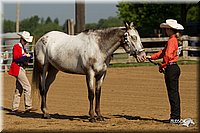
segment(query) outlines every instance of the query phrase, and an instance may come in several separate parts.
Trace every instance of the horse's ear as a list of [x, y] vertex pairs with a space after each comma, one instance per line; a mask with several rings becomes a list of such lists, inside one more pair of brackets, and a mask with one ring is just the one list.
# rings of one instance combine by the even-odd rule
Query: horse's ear
[[134, 28], [134, 23], [132, 21], [130, 24], [130, 28]]
[[130, 29], [130, 27], [127, 22], [124, 22], [126, 29]]

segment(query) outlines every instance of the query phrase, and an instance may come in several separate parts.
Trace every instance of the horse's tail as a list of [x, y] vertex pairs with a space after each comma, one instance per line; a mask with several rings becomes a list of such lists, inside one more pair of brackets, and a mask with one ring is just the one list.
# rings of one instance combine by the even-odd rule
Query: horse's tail
[[32, 83], [33, 91], [40, 91], [41, 94], [44, 90], [41, 89], [45, 88], [41, 86], [44, 86], [45, 80], [45, 74], [47, 70], [47, 66], [43, 64], [48, 64], [46, 63], [47, 59], [46, 57], [47, 55], [46, 50], [46, 46], [48, 42], [47, 38], [44, 36], [40, 38], [37, 42], [35, 46], [34, 53], [34, 61], [32, 77]]
[[32, 76], [32, 88], [35, 90], [39, 88], [39, 76], [38, 63], [36, 58], [36, 54], [34, 49], [34, 62]]
[[34, 104], [38, 104], [39, 100], [38, 101], [39, 97], [39, 90], [41, 82], [41, 77], [40, 79], [41, 75], [41, 74], [39, 70], [38, 62], [36, 58], [36, 54], [34, 49], [34, 62], [32, 76], [32, 99]]

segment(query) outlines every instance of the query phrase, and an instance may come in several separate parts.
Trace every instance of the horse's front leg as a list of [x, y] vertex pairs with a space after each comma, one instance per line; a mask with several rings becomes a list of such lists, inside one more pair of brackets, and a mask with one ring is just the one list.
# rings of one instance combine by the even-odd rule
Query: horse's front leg
[[94, 72], [93, 71], [89, 71], [86, 76], [86, 80], [88, 89], [88, 97], [90, 104], [89, 112], [90, 118], [90, 122], [95, 122], [94, 113], [93, 105], [94, 97]]
[[106, 70], [103, 74], [97, 75], [96, 76], [96, 86], [95, 95], [96, 99], [95, 97], [96, 100], [95, 111], [97, 115], [97, 120], [100, 121], [104, 121], [104, 119], [100, 112], [100, 103], [101, 91], [101, 87], [106, 74]]

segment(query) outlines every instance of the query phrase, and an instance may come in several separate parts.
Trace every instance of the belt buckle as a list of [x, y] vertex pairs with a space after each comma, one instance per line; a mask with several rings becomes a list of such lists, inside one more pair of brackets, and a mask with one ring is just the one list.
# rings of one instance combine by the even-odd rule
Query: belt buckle
[[173, 62], [169, 63], [169, 65], [173, 65], [177, 63], [176, 62]]

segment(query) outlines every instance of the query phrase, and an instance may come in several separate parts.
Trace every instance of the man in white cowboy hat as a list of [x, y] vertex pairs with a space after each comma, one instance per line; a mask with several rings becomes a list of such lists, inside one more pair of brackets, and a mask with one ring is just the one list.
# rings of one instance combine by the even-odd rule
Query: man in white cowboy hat
[[177, 21], [173, 19], [167, 19], [165, 23], [161, 23], [160, 26], [160, 27], [165, 29], [166, 33], [169, 37], [168, 41], [163, 50], [160, 51], [151, 55], [152, 56], [146, 56], [147, 59], [151, 59], [154, 60], [158, 59], [163, 58], [162, 64], [159, 67], [159, 72], [161, 72], [165, 71], [165, 81], [167, 89], [169, 101], [170, 103], [171, 112], [169, 122], [173, 124], [180, 124], [180, 104], [179, 87], [179, 83], [180, 69], [177, 63], [179, 55], [178, 44], [178, 40], [180, 36], [179, 32], [177, 31], [185, 29], [184, 28], [181, 24], [177, 23]]
[[29, 61], [32, 57], [30, 54], [26, 53], [24, 46], [29, 43], [32, 42], [33, 38], [33, 36], [31, 36], [29, 32], [25, 31], [22, 31], [24, 32], [18, 34], [21, 38], [20, 37], [20, 42], [14, 45], [13, 50], [13, 58], [12, 63], [10, 67], [10, 69], [8, 73], [13, 76], [16, 77], [16, 86], [15, 93], [13, 99], [12, 108], [12, 112], [22, 112], [17, 108], [19, 108], [20, 100], [23, 90], [24, 92], [24, 98], [25, 108], [25, 112], [35, 111], [37, 109], [32, 108], [31, 91], [31, 86], [26, 75], [25, 67], [27, 66]]

